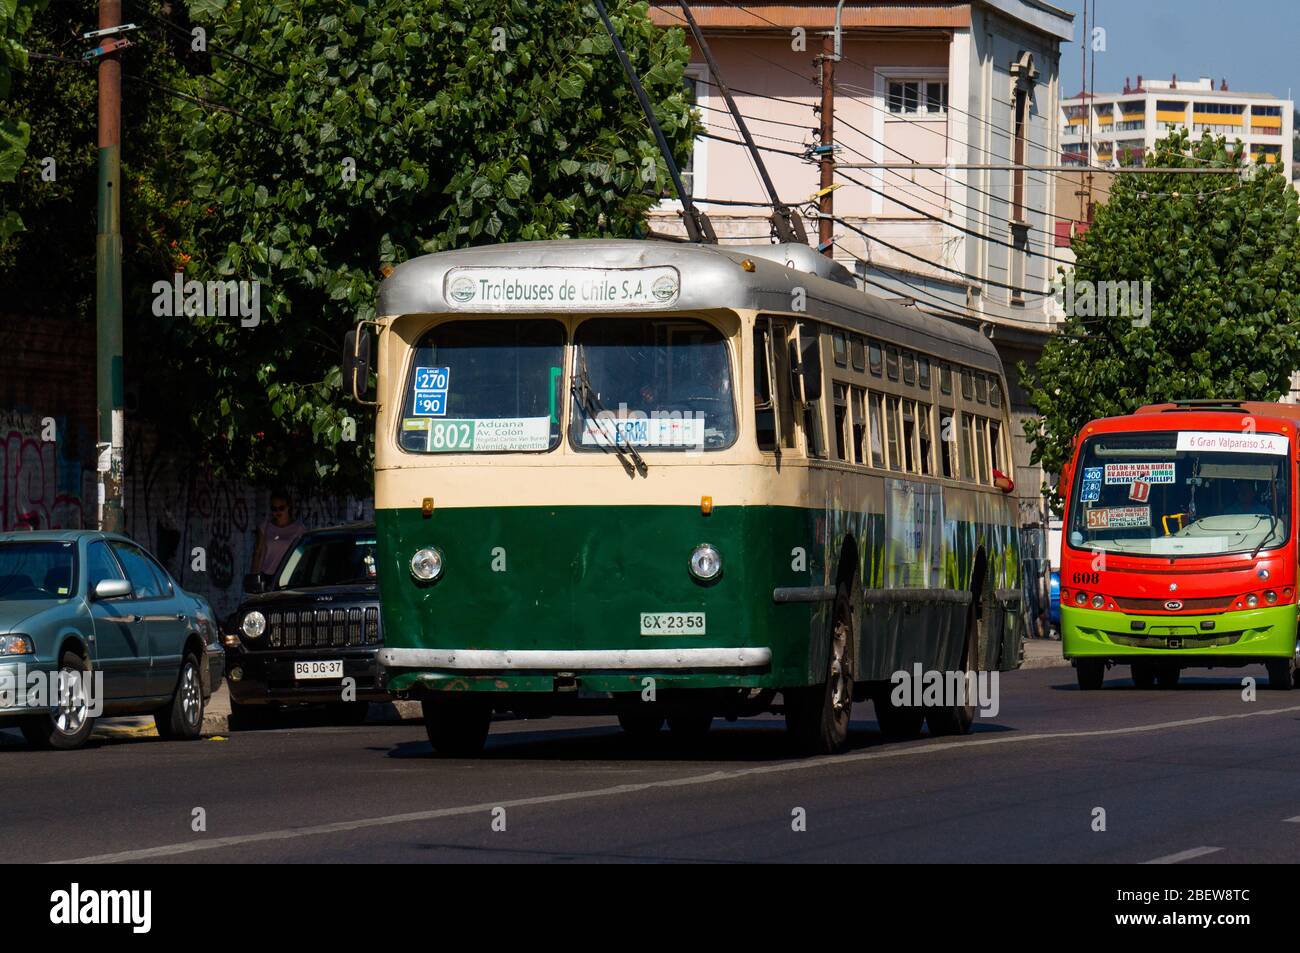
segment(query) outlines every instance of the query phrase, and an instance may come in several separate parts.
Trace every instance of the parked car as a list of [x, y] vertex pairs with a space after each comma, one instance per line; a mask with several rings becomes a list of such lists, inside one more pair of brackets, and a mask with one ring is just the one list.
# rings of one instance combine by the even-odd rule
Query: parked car
[[[231, 618], [224, 639], [227, 656], [227, 678], [231, 699], [231, 728], [236, 729], [267, 725], [282, 704], [325, 703], [331, 722], [350, 725], [364, 721], [370, 701], [389, 701], [391, 696], [381, 688], [377, 657], [381, 644], [375, 527], [371, 524], [354, 524], [309, 532], [287, 553], [277, 572], [268, 579], [254, 574], [245, 579], [246, 600]], [[353, 694], [344, 695], [344, 678], [351, 678]]]
[[[0, 728], [17, 724], [30, 744], [61, 749], [77, 748], [89, 738], [97, 716], [153, 713], [159, 734], [166, 739], [192, 739], [200, 737], [206, 701], [222, 676], [224, 660], [216, 618], [206, 598], [185, 591], [147, 551], [126, 537], [101, 531], [0, 532]], [[33, 680], [55, 688], [36, 693]], [[102, 696], [95, 683], [102, 672]]]

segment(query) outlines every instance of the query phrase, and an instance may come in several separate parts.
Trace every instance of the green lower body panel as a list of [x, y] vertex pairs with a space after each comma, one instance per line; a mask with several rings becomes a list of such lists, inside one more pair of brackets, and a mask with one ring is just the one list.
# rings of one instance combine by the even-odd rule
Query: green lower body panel
[[[887, 538], [885, 516], [856, 510], [761, 506], [717, 507], [706, 517], [697, 506], [594, 506], [444, 508], [425, 517], [418, 508], [377, 510], [384, 648], [380, 657], [388, 689], [399, 692], [636, 693], [653, 677], [656, 690], [778, 690], [823, 680], [842, 552], [853, 552], [861, 592], [916, 591], [916, 599], [874, 604], [864, 595], [858, 614], [857, 681], [883, 679], [918, 662], [940, 670], [960, 665], [966, 630], [969, 580], [977, 549], [988, 546], [988, 591], [1016, 583], [1015, 539], [1008, 529], [950, 519], [938, 562], [919, 567]], [[978, 654], [980, 668], [1015, 668], [1019, 653], [1019, 614], [990, 610]], [[690, 553], [704, 542], [722, 553], [722, 576], [702, 584], [688, 572]], [[433, 582], [417, 582], [410, 573], [411, 554], [428, 546], [442, 552], [442, 575]], [[958, 599], [934, 599], [917, 582], [927, 578]], [[688, 623], [678, 627], [662, 624], [667, 618]]]
[[1176, 616], [1135, 614], [1113, 611], [1061, 606], [1063, 653], [1066, 658], [1136, 659], [1155, 658], [1193, 660], [1193, 664], [1213, 665], [1215, 659], [1243, 659], [1289, 657], [1295, 653], [1297, 628], [1297, 605], [1288, 605], [1205, 615]]

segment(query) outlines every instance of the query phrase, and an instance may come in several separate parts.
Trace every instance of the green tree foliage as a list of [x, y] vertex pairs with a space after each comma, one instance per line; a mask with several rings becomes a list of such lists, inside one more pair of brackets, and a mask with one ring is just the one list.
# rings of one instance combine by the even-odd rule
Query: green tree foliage
[[[341, 442], [346, 415], [365, 425], [369, 415], [342, 395], [338, 365], [342, 335], [359, 318], [372, 317], [381, 267], [424, 253], [477, 244], [572, 237], [627, 237], [642, 234], [646, 211], [669, 186], [666, 170], [594, 8], [581, 0], [380, 0], [367, 3], [326, 0], [201, 1], [189, 5], [213, 55], [211, 75], [187, 86], [228, 109], [177, 100], [175, 121], [188, 142], [186, 180], [196, 207], [196, 228], [184, 244], [188, 277], [260, 281], [261, 322], [251, 329], [230, 318], [187, 316], [166, 321], [163, 337], [196, 382], [179, 396], [212, 460], [240, 472], [276, 477], [309, 476], [349, 489], [365, 485], [374, 443], [368, 427], [359, 425], [356, 443]], [[681, 82], [689, 55], [680, 32], [653, 28], [644, 2], [614, 2], [610, 11], [679, 160], [687, 154], [696, 123]]]
[[1179, 399], [1213, 398], [1275, 400], [1288, 390], [1291, 373], [1300, 368], [1300, 209], [1295, 192], [1276, 166], [1249, 166], [1219, 138], [1205, 136], [1193, 143], [1182, 130], [1157, 143], [1146, 164], [1162, 167], [1224, 166], [1225, 175], [1118, 174], [1086, 235], [1076, 243], [1075, 291], [1086, 281], [1150, 282], [1150, 323], [1140, 315], [1074, 313], [1049, 342], [1033, 370], [1020, 366], [1022, 380], [1040, 417], [1025, 422], [1035, 461], [1054, 473], [1068, 460], [1074, 435], [1090, 419], [1127, 413], [1144, 404]]
[[[26, 69], [28, 61], [24, 38], [36, 13], [46, 5], [47, 0], [0, 0], [0, 104], [9, 101], [15, 72]], [[30, 125], [22, 115], [5, 110], [5, 114], [0, 115], [0, 184], [15, 182], [24, 161], [30, 136]], [[23, 224], [20, 214], [6, 201], [0, 200], [0, 242], [22, 230]]]

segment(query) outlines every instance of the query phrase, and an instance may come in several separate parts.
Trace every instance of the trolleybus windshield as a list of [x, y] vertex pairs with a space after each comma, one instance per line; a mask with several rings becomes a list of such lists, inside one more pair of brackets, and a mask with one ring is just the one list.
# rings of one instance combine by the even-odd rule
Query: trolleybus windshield
[[1104, 434], [1088, 438], [1079, 454], [1070, 509], [1069, 544], [1074, 547], [1167, 558], [1253, 552], [1282, 545], [1289, 537], [1290, 488], [1288, 442], [1282, 435], [1183, 431]]

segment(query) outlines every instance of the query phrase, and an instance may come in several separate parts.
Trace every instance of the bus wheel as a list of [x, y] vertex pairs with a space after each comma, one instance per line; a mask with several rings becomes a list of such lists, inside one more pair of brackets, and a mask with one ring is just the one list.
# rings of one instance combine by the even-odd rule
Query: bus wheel
[[709, 732], [713, 719], [712, 713], [707, 712], [676, 715], [670, 715], [667, 720], [670, 732], [675, 739], [691, 741], [700, 739]]
[[876, 693], [874, 700], [877, 721], [882, 733], [891, 740], [910, 740], [919, 736], [926, 717], [926, 709], [921, 706], [906, 705], [902, 706], [895, 706], [890, 697], [890, 687], [887, 685]]
[[1293, 687], [1296, 674], [1296, 663], [1291, 657], [1284, 659], [1271, 659], [1266, 662], [1266, 668], [1268, 676], [1268, 689], [1289, 690]]
[[633, 739], [640, 740], [651, 738], [660, 732], [664, 719], [662, 715], [639, 712], [618, 714], [618, 721], [623, 731]]
[[1156, 678], [1156, 670], [1153, 664], [1145, 662], [1131, 664], [1131, 677], [1134, 684], [1138, 689], [1148, 690], [1154, 687]]
[[1155, 674], [1156, 682], [1159, 688], [1166, 689], [1174, 689], [1178, 684], [1180, 679], [1181, 671], [1180, 666], [1176, 663], [1166, 663], [1157, 667]]
[[1076, 664], [1076, 673], [1079, 690], [1088, 691], [1101, 689], [1104, 681], [1105, 671], [1105, 661], [1097, 659], [1077, 659]]
[[976, 670], [975, 648], [980, 624], [977, 603], [972, 601], [966, 629], [967, 633], [961, 662], [962, 670], [962, 687], [964, 699], [947, 699], [943, 705], [925, 708], [926, 718], [931, 736], [964, 735], [970, 733], [975, 718], [976, 682]]
[[422, 712], [428, 737], [435, 750], [443, 754], [462, 757], [472, 757], [482, 752], [490, 728], [492, 710], [489, 705], [476, 701], [467, 702], [459, 701], [454, 703], [425, 699], [422, 703]]
[[818, 684], [783, 690], [787, 731], [797, 750], [804, 754], [819, 755], [835, 753], [843, 748], [847, 742], [853, 700], [856, 640], [856, 607], [860, 601], [860, 588], [856, 578], [850, 586], [841, 583], [837, 595], [824, 681]]

